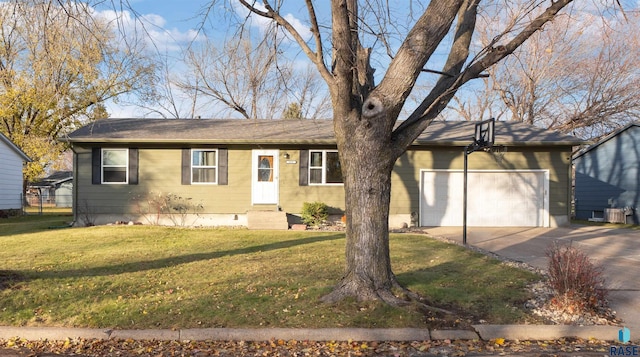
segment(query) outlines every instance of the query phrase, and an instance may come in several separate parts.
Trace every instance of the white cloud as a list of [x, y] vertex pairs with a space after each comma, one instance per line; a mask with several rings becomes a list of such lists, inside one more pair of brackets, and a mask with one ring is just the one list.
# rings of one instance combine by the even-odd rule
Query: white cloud
[[[309, 25], [307, 25], [295, 15], [291, 13], [287, 13], [281, 16], [290, 23], [305, 41], [311, 39], [312, 35]], [[270, 19], [255, 15], [251, 17], [251, 25], [262, 33], [266, 32], [273, 27], [273, 21]], [[247, 9], [239, 3], [234, 3], [234, 9], [241, 17], [246, 18], [249, 14], [249, 10]], [[260, 11], [266, 11], [263, 5], [256, 3], [254, 6]]]
[[99, 11], [94, 11], [95, 16], [109, 22], [114, 30], [122, 32], [127, 36], [138, 36], [142, 37], [150, 48], [155, 48], [161, 52], [171, 52], [178, 51], [183, 47], [191, 42], [200, 40], [202, 36], [194, 29], [190, 29], [182, 31], [175, 27], [170, 28], [166, 28], [167, 20], [159, 15], [151, 13], [135, 17], [128, 11], [101, 10]]
[[299, 33], [302, 37], [303, 39], [307, 40], [311, 38], [312, 36], [312, 32], [310, 31], [310, 27], [304, 24], [297, 18], [292, 14], [288, 13], [284, 17]]

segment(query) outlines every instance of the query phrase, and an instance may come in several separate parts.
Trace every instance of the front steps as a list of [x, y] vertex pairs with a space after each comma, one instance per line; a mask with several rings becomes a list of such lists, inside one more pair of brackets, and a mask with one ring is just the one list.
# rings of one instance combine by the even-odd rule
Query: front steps
[[280, 211], [261, 211], [253, 210], [247, 212], [247, 225], [249, 229], [256, 230], [288, 230], [289, 226], [286, 212]]

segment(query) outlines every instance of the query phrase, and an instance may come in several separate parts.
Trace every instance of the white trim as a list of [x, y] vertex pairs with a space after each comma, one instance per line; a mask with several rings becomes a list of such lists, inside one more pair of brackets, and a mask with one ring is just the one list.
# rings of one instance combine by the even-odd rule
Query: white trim
[[[101, 148], [100, 163], [101, 184], [112, 185], [125, 185], [129, 183], [129, 148]], [[104, 167], [111, 167], [118, 168], [124, 166], [125, 170], [125, 182], [106, 182], [104, 179]], [[111, 165], [105, 166], [104, 163], [105, 155], [105, 151], [125, 151], [125, 165]]]
[[[279, 163], [280, 157], [278, 149], [252, 149], [251, 172], [252, 172], [251, 181], [251, 201], [252, 205], [279, 205]], [[273, 156], [273, 180], [268, 182], [258, 182], [258, 160], [259, 156]], [[271, 188], [270, 195], [266, 196], [262, 194], [265, 188], [268, 190]]]
[[[308, 186], [343, 186], [345, 182], [335, 183], [326, 183], [327, 165], [327, 153], [334, 153], [338, 154], [338, 150], [324, 149], [308, 149], [308, 169], [307, 167], [308, 174]], [[321, 151], [322, 155], [322, 162], [321, 166], [312, 166], [312, 153]], [[311, 183], [311, 176], [312, 178], [311, 171], [313, 169], [317, 170], [320, 169], [321, 171], [321, 183]]]
[[[219, 179], [219, 152], [217, 148], [192, 148], [190, 151], [190, 183], [193, 185], [218, 185]], [[193, 162], [193, 157], [194, 151], [215, 151], [215, 159], [216, 165], [212, 166], [195, 166], [195, 168], [215, 168], [215, 182], [193, 182], [193, 171], [194, 167]]]
[[7, 146], [11, 149], [26, 162], [31, 162], [32, 160], [21, 149], [7, 137], [4, 134], [0, 133], [0, 141], [4, 142]]

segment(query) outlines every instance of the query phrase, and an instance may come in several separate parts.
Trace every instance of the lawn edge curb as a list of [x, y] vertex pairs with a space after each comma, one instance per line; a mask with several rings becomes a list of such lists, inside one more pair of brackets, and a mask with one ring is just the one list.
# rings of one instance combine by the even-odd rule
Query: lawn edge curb
[[203, 341], [258, 341], [281, 340], [338, 341], [416, 341], [439, 340], [483, 340], [488, 341], [500, 338], [508, 340], [553, 340], [572, 337], [608, 341], [617, 340], [619, 326], [535, 325], [473, 325], [473, 330], [432, 330], [416, 328], [381, 328], [377, 329], [359, 328], [256, 328], [218, 328], [170, 329], [102, 329], [51, 327], [22, 327], [0, 326], [0, 339], [22, 338], [28, 340], [61, 340], [77, 338], [96, 339], [171, 340], [182, 341], [186, 340]]
[[552, 340], [572, 337], [586, 339], [593, 339], [606, 341], [617, 340], [620, 326], [604, 325], [576, 326], [578, 325], [472, 325], [482, 340], [489, 340], [501, 338], [508, 340]]

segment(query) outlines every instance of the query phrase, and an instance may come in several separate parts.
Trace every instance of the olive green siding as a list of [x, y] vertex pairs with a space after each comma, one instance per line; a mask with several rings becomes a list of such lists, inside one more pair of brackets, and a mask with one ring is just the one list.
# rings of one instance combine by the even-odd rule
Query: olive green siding
[[[503, 154], [493, 154], [481, 151], [475, 152], [468, 155], [468, 169], [473, 170], [549, 170], [549, 212], [551, 216], [562, 216], [569, 215], [571, 186], [570, 165], [571, 152], [568, 147], [560, 148], [523, 148], [507, 147]], [[463, 148], [439, 148], [431, 147], [409, 151], [397, 161], [392, 176], [392, 194], [390, 208], [390, 215], [417, 213], [419, 210], [421, 170], [435, 169], [444, 170], [464, 170], [464, 159]]]
[[[207, 214], [245, 214], [248, 210], [261, 209], [276, 209], [276, 205], [252, 205], [251, 196], [252, 172], [252, 148], [228, 148], [228, 185], [208, 184], [199, 184], [183, 185], [181, 181], [181, 148], [164, 149], [160, 148], [138, 148], [139, 154], [138, 169], [139, 175], [138, 184], [92, 184], [92, 155], [91, 148], [76, 147], [76, 194], [78, 211], [92, 212], [92, 214], [135, 215], [144, 210], [146, 202], [155, 195], [165, 195], [170, 194], [189, 199], [195, 204], [202, 204], [202, 210], [198, 213]], [[300, 213], [303, 202], [321, 201], [340, 211], [344, 206], [344, 191], [342, 185], [319, 185], [299, 186], [299, 149], [287, 150], [281, 149], [279, 157], [279, 205], [281, 210], [291, 213]], [[289, 160], [284, 157], [285, 152], [290, 154]]]
[[[344, 211], [344, 185], [315, 185], [299, 186], [299, 179], [300, 149], [280, 149], [280, 205], [283, 210], [289, 213], [297, 214], [301, 212], [303, 202], [309, 202], [320, 201], [326, 203], [331, 209], [332, 214]], [[288, 153], [290, 156], [289, 160], [283, 158], [284, 153]], [[313, 148], [319, 150], [333, 148]]]
[[[283, 211], [294, 214], [300, 213], [303, 202], [321, 201], [333, 208], [333, 213], [341, 213], [344, 208], [344, 187], [340, 185], [300, 185], [300, 148], [293, 146], [270, 147], [266, 146], [224, 146], [228, 151], [228, 185], [206, 184], [183, 185], [181, 181], [181, 148], [138, 147], [138, 184], [92, 184], [92, 148], [75, 145], [75, 209], [76, 217], [84, 213], [118, 215], [125, 219], [140, 213], [140, 203], [146, 202], [150, 194], [162, 195], [171, 194], [190, 199], [193, 203], [202, 205], [202, 214], [244, 215], [247, 211], [262, 209], [278, 209], [275, 205], [259, 206], [251, 205], [252, 167], [252, 149], [279, 149], [279, 208]], [[549, 171], [549, 212], [551, 216], [568, 216], [571, 189], [570, 172], [570, 147], [517, 147], [508, 147], [503, 155], [476, 152], [469, 155], [469, 169], [489, 170], [494, 169], [543, 169]], [[419, 212], [421, 169], [463, 170], [464, 159], [462, 147], [421, 147], [411, 149], [397, 161], [392, 177], [392, 194], [389, 215], [403, 215], [403, 223], [412, 212]]]

